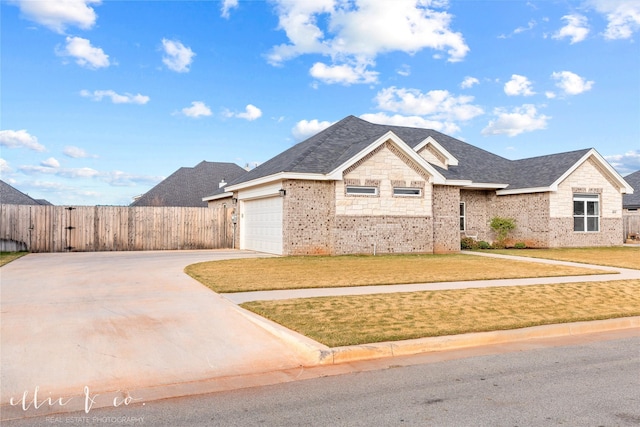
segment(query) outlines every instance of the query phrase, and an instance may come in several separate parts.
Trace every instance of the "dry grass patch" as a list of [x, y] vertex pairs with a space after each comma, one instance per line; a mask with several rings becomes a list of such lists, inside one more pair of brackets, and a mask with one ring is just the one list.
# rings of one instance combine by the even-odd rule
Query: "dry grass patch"
[[491, 253], [495, 253], [524, 256], [592, 264], [635, 269], [640, 269], [640, 247], [598, 247], [576, 248], [536, 249], [506, 250], [492, 250]]
[[188, 266], [184, 271], [216, 292], [235, 292], [265, 290], [357, 286], [421, 283], [475, 280], [598, 274], [605, 274], [610, 272], [581, 268], [540, 264], [459, 254], [449, 255], [408, 255], [312, 257], [294, 257], [239, 259], [199, 263]]
[[0, 252], [0, 267], [1, 267], [16, 259], [28, 254], [28, 252]]
[[640, 280], [579, 283], [514, 287], [502, 287], [354, 296], [311, 298], [276, 301], [261, 301], [245, 303], [243, 307], [331, 347], [477, 332], [512, 329], [540, 325], [624, 317], [640, 315]]

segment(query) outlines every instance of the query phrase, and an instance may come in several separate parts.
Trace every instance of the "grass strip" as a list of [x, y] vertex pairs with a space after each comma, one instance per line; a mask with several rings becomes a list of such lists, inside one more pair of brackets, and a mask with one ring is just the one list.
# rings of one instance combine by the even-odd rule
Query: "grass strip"
[[331, 347], [488, 331], [514, 329], [539, 325], [606, 319], [640, 315], [640, 280], [503, 287], [353, 296], [310, 298], [273, 301], [259, 301], [242, 304], [243, 307]]
[[629, 247], [617, 246], [615, 247], [600, 247], [570, 248], [538, 249], [520, 249], [492, 250], [486, 252], [492, 253], [540, 258], [608, 266], [635, 269], [640, 269], [640, 247]]
[[0, 267], [1, 267], [16, 259], [28, 254], [28, 252], [0, 252]]
[[393, 255], [371, 256], [336, 256], [290, 257], [239, 259], [198, 263], [187, 266], [185, 272], [216, 292], [234, 292], [270, 290], [401, 284], [520, 278], [552, 277], [574, 275], [606, 274], [611, 272], [576, 267], [558, 266], [461, 254], [448, 254], [446, 255]]

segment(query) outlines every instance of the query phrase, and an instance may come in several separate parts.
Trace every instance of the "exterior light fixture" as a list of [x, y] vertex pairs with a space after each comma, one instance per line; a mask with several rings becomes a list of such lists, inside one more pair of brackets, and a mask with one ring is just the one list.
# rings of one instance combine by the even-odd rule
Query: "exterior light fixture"
[[284, 189], [280, 189], [279, 192], [280, 197], [284, 197], [286, 194], [286, 190]]

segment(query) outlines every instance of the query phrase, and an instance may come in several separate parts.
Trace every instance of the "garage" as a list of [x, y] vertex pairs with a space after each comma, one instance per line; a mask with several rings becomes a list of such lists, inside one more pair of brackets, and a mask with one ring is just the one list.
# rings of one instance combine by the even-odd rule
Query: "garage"
[[241, 249], [253, 250], [268, 253], [281, 255], [283, 250], [283, 201], [282, 197], [277, 196], [241, 201], [240, 212], [241, 210]]

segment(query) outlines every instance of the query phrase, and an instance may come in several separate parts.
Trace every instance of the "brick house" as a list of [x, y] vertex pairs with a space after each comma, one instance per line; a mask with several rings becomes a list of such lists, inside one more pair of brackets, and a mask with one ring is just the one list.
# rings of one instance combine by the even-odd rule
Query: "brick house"
[[513, 217], [517, 224], [512, 239], [539, 247], [617, 245], [622, 243], [622, 197], [633, 190], [594, 148], [521, 160], [511, 161], [433, 130], [374, 124], [349, 116], [244, 174], [204, 200], [213, 208], [221, 203], [234, 205], [237, 220], [236, 247], [284, 255], [386, 253], [424, 253], [460, 251], [460, 237], [467, 235], [488, 242], [494, 238], [488, 224], [493, 216]]
[[640, 170], [623, 177], [635, 190], [633, 194], [625, 194], [623, 197], [623, 210], [624, 236], [629, 242], [636, 243], [640, 243]]

